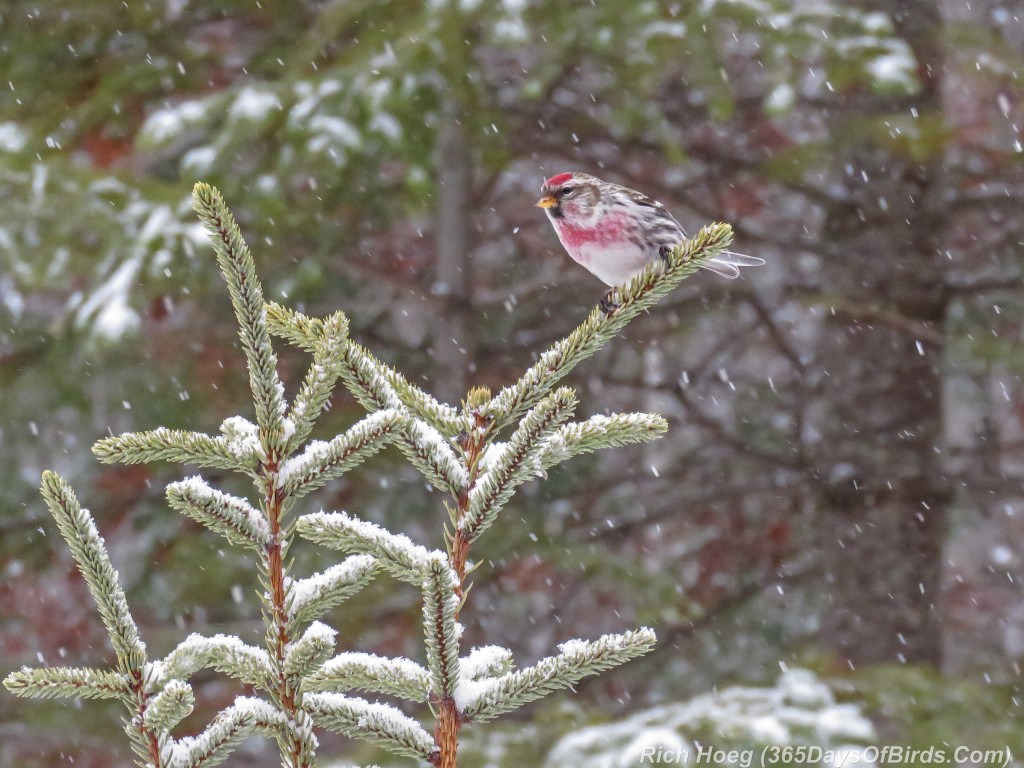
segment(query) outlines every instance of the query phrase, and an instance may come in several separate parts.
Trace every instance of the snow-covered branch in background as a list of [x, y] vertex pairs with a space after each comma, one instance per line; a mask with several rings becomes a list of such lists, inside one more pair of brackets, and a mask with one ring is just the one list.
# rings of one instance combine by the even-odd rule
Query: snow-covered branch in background
[[560, 768], [567, 765], [585, 765], [589, 768], [617, 768], [624, 765], [641, 765], [645, 754], [649, 763], [655, 754], [669, 755], [677, 765], [696, 761], [698, 744], [713, 744], [718, 748], [748, 748], [753, 745], [816, 745], [826, 749], [845, 750], [853, 756], [878, 739], [874, 727], [857, 704], [837, 702], [829, 686], [807, 669], [789, 669], [770, 687], [732, 686], [677, 703], [667, 703], [631, 714], [623, 719], [577, 730], [561, 738], [550, 750], [542, 768]]

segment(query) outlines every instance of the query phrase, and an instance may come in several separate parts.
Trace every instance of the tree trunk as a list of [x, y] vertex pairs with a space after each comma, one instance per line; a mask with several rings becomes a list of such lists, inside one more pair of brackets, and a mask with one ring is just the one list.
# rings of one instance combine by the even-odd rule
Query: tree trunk
[[433, 291], [441, 300], [442, 311], [434, 324], [433, 351], [439, 370], [434, 393], [446, 401], [457, 403], [467, 392], [467, 350], [472, 348], [470, 341], [471, 328], [468, 317], [471, 306], [469, 271], [466, 198], [472, 182], [471, 160], [467, 150], [468, 144], [454, 105], [449, 102], [444, 111], [438, 138], [437, 163], [436, 277]]
[[942, 55], [938, 43], [941, 21], [936, 3], [924, 0], [890, 1], [870, 5], [888, 11], [917, 58], [922, 90], [910, 100], [854, 95], [839, 119], [864, 122], [856, 140], [837, 160], [845, 185], [845, 199], [828, 210], [826, 238], [830, 249], [824, 271], [825, 292], [842, 296], [828, 311], [819, 359], [824, 374], [820, 394], [823, 408], [819, 478], [823, 483], [819, 541], [827, 566], [825, 589], [830, 600], [822, 628], [824, 638], [841, 657], [853, 662], [907, 661], [940, 664], [942, 641], [937, 614], [946, 514], [952, 491], [942, 476], [942, 343], [937, 343], [946, 309], [942, 278], [943, 228], [943, 152], [937, 149], [928, 156], [898, 150], [878, 138], [886, 116], [915, 114], [923, 130], [936, 130], [942, 119], [941, 91]]

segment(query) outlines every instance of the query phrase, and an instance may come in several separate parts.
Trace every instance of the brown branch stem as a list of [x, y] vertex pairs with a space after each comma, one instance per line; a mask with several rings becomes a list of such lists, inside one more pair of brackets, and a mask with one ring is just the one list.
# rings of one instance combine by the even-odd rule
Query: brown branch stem
[[[276, 457], [269, 457], [265, 467], [265, 497], [266, 511], [271, 534], [270, 541], [263, 553], [270, 586], [272, 633], [271, 649], [277, 672], [276, 695], [289, 723], [297, 722], [298, 709], [295, 692], [284, 670], [286, 649], [290, 640], [285, 588], [286, 570], [284, 563], [281, 520], [283, 511], [284, 493], [278, 482], [279, 467]], [[306, 768], [311, 764], [303, 758], [305, 752], [301, 739], [292, 728], [287, 728], [285, 734], [287, 754], [285, 764], [299, 768]]]
[[[473, 413], [473, 427], [463, 443], [469, 475], [468, 486], [456, 496], [455, 526], [451, 538], [450, 560], [458, 579], [456, 591], [461, 600], [464, 594], [464, 584], [471, 546], [471, 540], [462, 526], [469, 504], [469, 490], [475, 485], [478, 475], [478, 467], [488, 436], [486, 419], [477, 413]], [[436, 765], [440, 768], [456, 768], [459, 732], [464, 720], [453, 697], [447, 694], [440, 699], [438, 716], [435, 726], [435, 742], [438, 748]]]
[[132, 670], [132, 677], [131, 687], [134, 698], [137, 714], [137, 731], [141, 737], [145, 739], [150, 761], [153, 766], [162, 766], [159, 742], [155, 733], [144, 725], [149, 697], [145, 690], [145, 686], [141, 670]]

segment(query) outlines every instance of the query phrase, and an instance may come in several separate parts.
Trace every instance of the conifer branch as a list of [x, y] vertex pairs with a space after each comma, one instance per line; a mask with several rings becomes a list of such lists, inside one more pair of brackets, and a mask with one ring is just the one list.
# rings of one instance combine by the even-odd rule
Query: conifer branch
[[503, 647], [491, 645], [473, 648], [460, 662], [460, 680], [478, 680], [476, 679], [498, 677], [508, 673], [514, 668], [514, 661], [512, 651]]
[[274, 674], [269, 654], [263, 649], [243, 643], [238, 637], [220, 634], [208, 637], [193, 633], [178, 645], [158, 666], [159, 677], [168, 680], [176, 679], [185, 680], [204, 668], [212, 668], [242, 682], [263, 689], [270, 689]]
[[244, 499], [227, 494], [212, 488], [201, 477], [196, 476], [169, 484], [166, 494], [171, 507], [224, 536], [233, 544], [254, 549], [261, 552], [270, 543], [270, 530], [264, 514], [252, 506]]
[[232, 215], [218, 190], [204, 183], [197, 183], [193, 190], [193, 207], [210, 234], [220, 268], [226, 280], [238, 323], [241, 342], [246, 356], [262, 448], [268, 457], [280, 456], [286, 438], [283, 425], [285, 406], [282, 385], [277, 372], [277, 357], [273, 350], [268, 330], [262, 287], [256, 274], [253, 258]]
[[450, 441], [433, 427], [425, 422], [416, 419], [408, 421], [403, 434], [404, 439], [398, 446], [409, 460], [434, 487], [453, 496], [458, 496], [468, 484], [468, 472], [453, 449]]
[[[521, 483], [572, 456], [602, 448], [653, 439], [666, 430], [665, 420], [655, 414], [622, 414], [566, 424], [576, 404], [575, 393], [556, 384], [628, 323], [730, 243], [731, 231], [725, 224], [706, 227], [676, 248], [665, 263], [652, 264], [618, 292], [619, 307], [608, 316], [596, 309], [573, 333], [550, 348], [518, 382], [492, 398], [488, 390], [472, 389], [462, 411], [441, 403], [348, 338], [348, 321], [342, 313], [316, 319], [265, 301], [251, 255], [219, 191], [197, 183], [192, 204], [209, 231], [239, 325], [256, 411], [256, 425], [238, 416], [223, 422], [220, 436], [163, 428], [102, 439], [92, 448], [101, 461], [135, 463], [165, 460], [240, 471], [255, 479], [262, 495], [261, 509], [193, 477], [168, 486], [169, 504], [239, 545], [259, 551], [267, 650], [247, 645], [237, 637], [190, 635], [161, 662], [150, 663], [93, 520], [67, 484], [51, 471], [43, 474], [42, 493], [95, 599], [117, 655], [117, 670], [58, 668], [15, 671], [3, 681], [15, 694], [32, 697], [122, 698], [129, 707], [126, 729], [142, 764], [162, 768], [216, 765], [251, 732], [277, 736], [284, 765], [307, 768], [314, 764], [314, 724], [383, 746], [395, 753], [455, 768], [459, 727], [470, 718], [486, 720], [647, 652], [656, 641], [650, 629], [561, 644], [559, 654], [516, 672], [510, 651], [492, 645], [460, 657], [462, 627], [458, 620], [472, 543], [490, 526]], [[431, 484], [455, 498], [449, 555], [419, 546], [406, 537], [341, 513], [305, 515], [292, 526], [287, 517], [295, 500], [360, 463], [393, 440]], [[381, 568], [421, 589], [427, 665], [357, 653], [334, 654], [336, 632], [315, 619], [366, 585]], [[187, 679], [206, 666], [268, 693], [268, 701], [240, 698], [219, 714], [199, 736], [174, 740], [168, 733], [192, 712], [195, 697]], [[307, 439], [339, 378], [371, 414], [331, 441], [310, 443], [300, 456], [291, 455]], [[353, 556], [319, 574], [298, 581], [288, 577], [292, 532]], [[312, 361], [289, 410], [277, 368], [271, 332], [313, 355]], [[340, 694], [337, 689], [382, 693], [431, 704], [437, 717], [434, 737], [396, 708]], [[499, 430], [517, 423], [507, 443], [494, 443]], [[299, 626], [312, 622], [299, 638]]]
[[321, 573], [302, 579], [290, 581], [287, 586], [287, 592], [289, 596], [289, 611], [293, 622], [303, 622], [317, 619], [333, 607], [343, 602], [364, 588], [381, 569], [375, 558], [365, 555], [357, 555], [348, 558], [341, 563], [330, 567]]
[[449, 405], [441, 403], [428, 393], [411, 383], [402, 374], [378, 359], [358, 343], [352, 342], [346, 348], [346, 368], [342, 375], [343, 381], [360, 403], [369, 410], [400, 405], [405, 407], [417, 418], [444, 434], [453, 434], [461, 429], [462, 423], [459, 412]]
[[73, 555], [79, 570], [86, 581], [115, 650], [118, 672], [134, 679], [140, 675], [146, 660], [146, 649], [128, 607], [123, 591], [89, 511], [82, 509], [71, 487], [55, 472], [45, 471], [42, 477], [41, 491], [45, 501]]
[[150, 431], [132, 432], [101, 439], [94, 444], [92, 451], [101, 462], [108, 464], [116, 463], [135, 464], [163, 461], [230, 470], [251, 471], [258, 465], [261, 455], [258, 442], [254, 451], [248, 450], [244, 452], [237, 450], [238, 446], [224, 437], [214, 437], [203, 433], [162, 428]]
[[633, 631], [606, 635], [595, 641], [576, 640], [561, 644], [559, 655], [541, 660], [536, 666], [497, 677], [474, 681], [462, 680], [455, 695], [462, 714], [477, 721], [488, 720], [556, 691], [573, 685], [583, 678], [620, 665], [653, 649], [656, 639], [654, 632], [646, 628]]
[[303, 700], [303, 709], [309, 714], [316, 725], [350, 737], [362, 739], [385, 748], [394, 754], [421, 760], [428, 760], [434, 748], [434, 741], [418, 722], [408, 717], [395, 707], [380, 703], [371, 703], [361, 699], [334, 693], [308, 693]]
[[[459, 414], [455, 409], [440, 402], [378, 359], [365, 348], [349, 340], [342, 350], [342, 380], [361, 406], [371, 413], [382, 410], [407, 410], [415, 416], [404, 425], [398, 447], [410, 462], [441, 492], [458, 495], [466, 482], [466, 471], [443, 434], [457, 434], [462, 427]], [[270, 301], [267, 305], [267, 323], [272, 333], [311, 353], [324, 334], [324, 321]]]
[[[380, 410], [407, 410], [416, 417], [406, 422], [398, 446], [409, 460], [437, 490], [457, 495], [466, 484], [467, 474], [444, 435], [457, 434], [462, 428], [461, 417], [454, 408], [440, 403], [426, 392], [414, 386], [402, 375], [376, 358], [363, 347], [349, 340], [343, 350], [342, 379], [361, 405], [371, 413]], [[307, 351], [313, 352], [325, 332], [323, 321], [271, 302], [267, 306], [268, 325], [272, 333]]]
[[283, 667], [286, 676], [297, 679], [302, 678], [329, 659], [335, 648], [336, 631], [319, 621], [314, 621], [302, 636], [288, 646]]
[[192, 689], [188, 684], [180, 680], [170, 680], [161, 692], [151, 699], [147, 706], [143, 721], [143, 726], [153, 732], [162, 733], [168, 733], [193, 711], [195, 701]]
[[64, 698], [109, 699], [127, 696], [132, 693], [132, 681], [122, 673], [110, 670], [60, 667], [62, 668], [26, 668], [10, 673], [3, 681], [5, 686], [12, 694], [27, 698]]
[[460, 598], [457, 592], [459, 582], [446, 557], [438, 553], [430, 559], [423, 581], [423, 615], [426, 653], [431, 681], [431, 694], [438, 699], [451, 698], [459, 679], [459, 644], [462, 629], [457, 620]]
[[337, 312], [322, 320], [320, 340], [313, 346], [313, 361], [287, 415], [286, 424], [291, 424], [293, 432], [291, 439], [292, 445], [299, 445], [308, 437], [313, 425], [325, 406], [342, 371], [342, 353], [347, 342], [349, 322], [342, 312]]
[[318, 670], [303, 681], [304, 690], [312, 692], [359, 691], [392, 695], [411, 701], [427, 702], [430, 685], [430, 673], [424, 668], [407, 658], [383, 658], [370, 653], [347, 652], [338, 655], [328, 661]]
[[[440, 402], [412, 383], [396, 370], [382, 362], [359, 344], [350, 341], [345, 345], [342, 377], [347, 387], [366, 410], [395, 409], [404, 406], [418, 418], [444, 433], [456, 432], [460, 427], [458, 410]], [[324, 333], [324, 322], [273, 302], [267, 305], [268, 324], [272, 333], [307, 351], [314, 351], [317, 343]]]
[[228, 451], [242, 462], [241, 469], [251, 466], [254, 468], [267, 459], [260, 442], [259, 427], [241, 416], [233, 416], [224, 420], [220, 426], [220, 431]]
[[369, 458], [399, 436], [399, 431], [407, 422], [408, 418], [396, 410], [382, 410], [371, 414], [355, 424], [347, 431], [329, 441], [311, 441], [302, 453], [287, 460], [280, 469], [278, 480], [286, 495], [292, 498], [298, 498], [323, 485], [331, 478], [338, 477]]
[[162, 765], [168, 768], [206, 768], [217, 765], [225, 759], [234, 747], [249, 735], [259, 733], [270, 736], [275, 735], [284, 724], [284, 716], [269, 703], [255, 698], [238, 697], [232, 705], [219, 713], [204, 731], [196, 737], [185, 737], [167, 744], [161, 757]]
[[464, 530], [467, 541], [473, 542], [488, 528], [518, 486], [540, 470], [539, 450], [547, 438], [570, 416], [577, 402], [574, 391], [562, 387], [538, 403], [522, 421], [499, 456], [476, 481], [469, 493], [469, 502], [465, 515], [458, 525]]
[[268, 329], [270, 333], [311, 354], [315, 351], [316, 346], [324, 336], [323, 320], [308, 315], [272, 301], [266, 304]]
[[607, 315], [599, 308], [595, 308], [583, 323], [567, 336], [549, 348], [518, 382], [500, 391], [485, 408], [492, 417], [491, 432], [495, 433], [518, 420], [520, 416], [549, 394], [558, 382], [576, 366], [591, 356], [637, 316], [652, 306], [704, 263], [726, 250], [732, 241], [732, 229], [728, 224], [716, 223], [702, 228], [692, 239], [683, 241], [668, 256], [667, 263], [653, 262], [619, 291], [619, 306], [611, 315]]
[[323, 511], [302, 516], [296, 522], [296, 529], [303, 538], [343, 552], [373, 556], [383, 568], [400, 580], [419, 585], [433, 558], [444, 554], [436, 551], [432, 552], [413, 542], [405, 535], [392, 533], [376, 524], [354, 518], [343, 512], [327, 513]]
[[651, 441], [661, 436], [667, 431], [668, 425], [665, 419], [658, 414], [632, 413], [630, 414], [596, 415], [583, 422], [572, 423], [561, 426], [545, 439], [537, 457], [538, 469], [545, 470], [576, 456], [601, 449]]

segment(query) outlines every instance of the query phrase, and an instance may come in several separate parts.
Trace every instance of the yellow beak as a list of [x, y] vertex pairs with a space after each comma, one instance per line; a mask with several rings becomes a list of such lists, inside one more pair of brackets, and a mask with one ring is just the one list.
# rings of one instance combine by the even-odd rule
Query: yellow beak
[[535, 205], [539, 207], [547, 209], [558, 205], [558, 201], [552, 196], [548, 195], [540, 199]]

